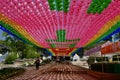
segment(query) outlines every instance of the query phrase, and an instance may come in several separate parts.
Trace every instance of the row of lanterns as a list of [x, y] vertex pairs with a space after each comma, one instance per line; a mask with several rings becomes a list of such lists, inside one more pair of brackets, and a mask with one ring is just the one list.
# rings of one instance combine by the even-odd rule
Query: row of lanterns
[[94, 13], [92, 14], [99, 13], [100, 14], [104, 9], [108, 7], [108, 6], [111, 2], [113, 0], [92, 0], [92, 4], [91, 2], [89, 9], [88, 7], [87, 13]]
[[52, 10], [62, 11], [67, 12], [69, 11], [69, 6], [70, 0], [48, 0], [51, 11]]
[[[88, 42], [90, 43], [94, 41], [96, 42], [95, 40], [107, 31], [108, 29], [105, 28], [105, 32], [104, 30], [102, 34], [102, 30], [99, 35], [97, 35], [96, 39], [92, 39], [94, 40], [90, 42], [89, 41], [96, 33], [97, 32], [101, 29], [106, 22], [113, 18], [112, 16], [117, 15], [119, 11], [120, 10], [116, 10], [113, 12], [113, 8], [111, 6], [110, 9], [112, 13], [109, 13], [109, 10], [106, 11], [106, 13], [98, 15], [94, 14], [87, 14], [85, 10], [86, 9], [88, 9], [85, 7], [89, 5], [87, 4], [83, 4], [86, 2], [83, 2], [82, 6], [81, 4], [81, 8], [78, 14], [75, 12], [77, 12], [76, 8], [80, 8], [75, 6], [78, 6], [77, 2], [79, 2], [78, 0], [76, 3], [72, 2], [74, 4], [69, 4], [71, 3], [70, 0], [45, 0], [47, 1], [48, 1], [47, 7], [50, 7], [51, 5], [55, 6], [53, 7], [58, 6], [59, 9], [55, 8], [50, 10], [42, 9], [46, 7], [41, 3], [38, 4], [43, 6], [38, 8], [38, 7], [34, 1], [29, 4], [28, 3], [24, 3], [27, 5], [24, 5], [24, 9], [30, 5], [34, 6], [39, 9], [41, 10], [37, 12], [42, 15], [38, 15], [32, 14], [33, 15], [22, 14], [18, 15], [16, 14], [22, 13], [21, 11], [22, 9], [20, 4], [18, 5], [15, 5], [17, 9], [17, 10], [14, 11], [14, 8], [10, 8], [11, 5], [9, 4], [11, 3], [6, 3], [9, 5], [3, 5], [1, 4], [5, 2], [0, 3], [0, 4], [5, 7], [1, 8], [0, 13], [2, 13], [9, 17], [11, 19], [16, 22], [29, 33], [29, 35], [33, 37], [37, 42], [42, 44], [46, 47], [50, 47], [46, 39], [56, 39], [56, 36], [55, 31], [57, 31], [59, 29], [65, 29], [67, 33], [66, 32], [67, 37], [65, 38], [70, 39], [80, 38], [80, 41], [77, 43], [78, 45], [74, 47], [78, 47], [82, 46]], [[55, 11], [59, 11], [64, 10], [60, 8], [63, 8], [64, 6], [62, 5], [67, 5], [67, 8], [65, 6], [65, 9], [70, 8], [67, 10], [70, 10], [74, 8], [72, 7], [76, 7], [74, 9], [72, 13], [74, 14], [70, 15], [69, 14], [71, 13], [67, 12], [67, 14], [59, 12], [56, 13], [55, 15]], [[93, 0], [93, 3], [98, 4], [102, 3], [102, 4], [106, 4], [111, 2], [107, 2], [107, 1], [103, 3], [102, 2], [96, 2]], [[34, 11], [34, 7], [31, 7], [27, 9], [29, 10], [30, 8], [31, 13], [35, 13]], [[22, 28], [20, 32], [25, 36], [23, 37], [27, 37], [27, 39], [30, 38], [23, 34], [22, 31], [23, 31]], [[86, 33], [91, 33], [87, 36], [83, 34], [88, 34]], [[98, 38], [100, 39], [96, 41], [98, 41], [106, 36], [104, 36], [102, 38]], [[8, 29], [10, 30], [15, 33], [16, 32], [11, 30], [13, 29]], [[5, 10], [2, 8], [6, 7], [6, 9]], [[6, 10], [10, 7], [9, 11]], [[14, 28], [16, 28], [11, 25], [10, 26]], [[110, 32], [106, 34], [107, 36]], [[76, 13], [78, 16], [75, 16]], [[63, 24], [66, 24], [65, 27]], [[111, 24], [108, 26], [112, 26]], [[58, 41], [60, 42], [60, 38]], [[19, 36], [21, 35], [16, 34]], [[18, 4], [20, 2], [16, 3]], [[95, 29], [94, 30], [94, 31], [91, 30]], [[64, 32], [61, 33], [64, 34]], [[25, 39], [22, 37], [21, 37], [21, 38]], [[32, 41], [30, 39], [28, 40]], [[14, 6], [13, 3], [12, 5]], [[71, 7], [68, 6], [70, 5]], [[51, 10], [56, 10], [54, 11]], [[115, 13], [117, 14], [112, 14]], [[105, 19], [108, 18], [107, 20]], [[88, 29], [91, 28], [93, 29]], [[111, 32], [113, 31], [112, 29]], [[90, 2], [89, 0], [88, 2]], [[114, 6], [116, 6], [115, 4]], [[12, 11], [13, 9], [13, 13]], [[63, 19], [67, 19], [65, 20]], [[62, 22], [64, 21], [64, 23]], [[54, 25], [55, 23], [55, 27]], [[33, 40], [32, 42], [34, 42]], [[70, 42], [69, 40], [68, 42]], [[64, 3], [66, 4], [63, 4]], [[118, 4], [117, 5], [118, 7]], [[18, 12], [19, 10], [19, 13]], [[19, 30], [18, 31], [19, 33]]]

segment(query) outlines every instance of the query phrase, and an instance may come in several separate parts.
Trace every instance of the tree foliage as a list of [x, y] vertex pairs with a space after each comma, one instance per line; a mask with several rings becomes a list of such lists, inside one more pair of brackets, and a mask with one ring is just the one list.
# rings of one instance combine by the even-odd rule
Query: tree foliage
[[[34, 56], [34, 58], [37, 52], [37, 50], [36, 46], [30, 45], [23, 42], [17, 38], [13, 36], [9, 35], [9, 34], [4, 32], [3, 35], [5, 38], [4, 45], [8, 46], [10, 50], [10, 52], [18, 53], [20, 58], [22, 59], [23, 58], [27, 58], [31, 56], [31, 57]], [[37, 56], [39, 55], [38, 53]], [[30, 56], [30, 54], [31, 54], [31, 55]], [[29, 55], [29, 56], [28, 57], [28, 55]]]

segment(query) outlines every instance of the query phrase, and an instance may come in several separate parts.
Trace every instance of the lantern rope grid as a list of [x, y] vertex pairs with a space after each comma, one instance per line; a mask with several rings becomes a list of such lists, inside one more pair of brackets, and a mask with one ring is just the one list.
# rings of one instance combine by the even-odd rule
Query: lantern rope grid
[[[107, 26], [111, 26], [109, 29], [111, 29], [112, 26], [110, 24], [113, 23], [114, 20], [112, 20], [112, 22], [111, 21], [107, 23], [106, 23]], [[107, 28], [105, 30], [106, 30]], [[117, 20], [117, 19], [116, 19]], [[111, 22], [111, 23], [110, 22]]]
[[[79, 34], [77, 34], [81, 32], [82, 33], [84, 28], [85, 22], [87, 22], [87, 18], [86, 20], [82, 22], [82, 19], [80, 23], [78, 23], [77, 27], [81, 29], [80, 30], [76, 31], [77, 32], [73, 35], [71, 36], [77, 35], [79, 37], [82, 35], [84, 34]], [[85, 14], [83, 15], [79, 15], [75, 21], [73, 22], [78, 22], [76, 21], [80, 22], [78, 21], [87, 15]], [[84, 6], [82, 6], [80, 11], [78, 12], [80, 12], [85, 9]], [[82, 25], [79, 25], [80, 24], [82, 23]], [[81, 28], [79, 27], [81, 26]], [[86, 4], [87, 4], [87, 3], [86, 2]], [[81, 5], [82, 5], [82, 4], [81, 3]], [[77, 11], [77, 8], [76, 9]], [[88, 15], [88, 17], [89, 17], [89, 16]], [[74, 25], [74, 27], [75, 27], [75, 26]], [[85, 40], [86, 40], [86, 39], [85, 38]], [[78, 44], [79, 44], [79, 43], [78, 42]]]
[[[73, 35], [74, 31], [76, 27], [74, 26], [72, 25], [74, 25], [75, 15], [76, 15], [75, 11], [76, 9], [72, 7], [75, 6], [76, 8], [77, 4], [77, 1], [73, 0], [74, 1], [70, 1], [69, 7], [70, 5], [69, 12], [68, 14], [67, 12], [68, 17], [67, 15], [67, 20], [66, 24], [69, 24], [67, 25], [68, 29], [70, 27], [72, 27], [72, 30], [71, 28], [68, 35], [69, 37], [69, 39], [71, 39], [76, 35]], [[71, 14], [71, 12], [72, 8], [73, 10]], [[76, 5], [73, 5], [74, 4]], [[71, 16], [71, 17], [70, 18], [70, 16]], [[70, 34], [70, 32], [71, 32], [71, 33]]]
[[[68, 20], [72, 22], [70, 22], [70, 26], [68, 27], [72, 27], [75, 19], [75, 13], [76, 15], [75, 10], [75, 9], [74, 7], [72, 18], [72, 20]], [[70, 39], [74, 38], [73, 37], [73, 35], [72, 35], [74, 31], [75, 27], [74, 26], [72, 30], [71, 28], [69, 32], [72, 32], [70, 33], [72, 34], [69, 33], [68, 36], [70, 36]], [[77, 2], [78, 1], [74, 0], [73, 1], [75, 5], [72, 6], [76, 7], [77, 6]], [[69, 10], [71, 10], [70, 8]], [[71, 2], [72, 2], [72, 1], [71, 0]]]
[[[81, 19], [81, 21], [82, 21], [82, 17], [84, 17], [84, 15], [81, 16], [81, 15], [78, 15], [77, 19], [74, 18], [74, 22], [76, 22], [77, 23], [77, 21], [79, 21]], [[78, 7], [76, 9], [75, 11], [79, 10], [79, 12], [77, 13], [75, 12], [76, 14], [75, 15], [77, 15], [78, 13], [81, 12], [84, 7], [83, 6], [82, 7], [80, 7], [80, 10], [78, 9]], [[80, 30], [76, 31], [76, 34], [74, 34], [72, 35], [73, 37], [74, 35], [79, 35], [77, 34], [79, 31], [81, 31], [81, 28], [79, 26]], [[82, 1], [81, 1], [79, 4], [76, 4], [77, 7], [80, 4], [80, 5], [83, 5], [83, 3], [81, 3]], [[73, 22], [73, 26], [77, 28], [78, 27], [78, 25], [75, 26]], [[83, 22], [80, 22], [78, 24]], [[81, 4], [80, 3], [81, 3]], [[74, 29], [75, 29], [75, 28]]]
[[[42, 31], [45, 31], [45, 32], [42, 32], [42, 33], [45, 33], [46, 36], [49, 38], [46, 32], [45, 29], [47, 25], [45, 25], [45, 27], [44, 26]], [[43, 11], [45, 9], [42, 7], [42, 4], [40, 3]], [[46, 23], [44, 19], [43, 22]], [[40, 16], [43, 16], [40, 14]], [[41, 29], [38, 27], [38, 29]], [[40, 21], [38, 20], [40, 22]], [[45, 13], [45, 12], [44, 12]], [[36, 16], [35, 16], [36, 17]], [[37, 19], [37, 18], [36, 19]], [[41, 18], [42, 19], [42, 18]], [[37, 26], [36, 26], [37, 27]], [[48, 30], [48, 29], [47, 29]], [[51, 37], [51, 36], [50, 36]], [[42, 38], [42, 37], [41, 37]]]
[[[53, 27], [52, 31], [53, 33], [56, 29], [55, 24], [52, 13], [53, 12], [49, 11], [51, 19], [52, 19], [53, 25], [54, 26], [51, 25], [50, 27]], [[51, 44], [53, 41], [53, 35], [52, 38], [51, 42], [52, 40]], [[48, 4], [49, 4], [47, 1], [45, 2]], [[43, 2], [44, 6], [46, 5], [44, 4]], [[45, 9], [47, 8], [45, 7], [44, 7]], [[47, 7], [49, 8], [48, 5]], [[46, 9], [46, 11], [47, 11], [47, 10]]]
[[[62, 30], [63, 30], [65, 25], [64, 24], [64, 13], [63, 11], [62, 18]], [[64, 4], [63, 6], [64, 2], [63, 0], [62, 1], [62, 10], [64, 10], [63, 7], [64, 9]], [[63, 37], [65, 36], [62, 36], [62, 41], [63, 41]], [[64, 34], [62, 31], [62, 35]], [[62, 42], [61, 43], [62, 45]]]
[[[60, 30], [60, 24], [58, 14], [59, 14], [58, 11], [54, 12], [56, 13], [57, 21], [58, 26], [57, 24], [58, 30]], [[56, 3], [57, 5], [57, 0], [54, 0], [55, 4], [55, 9], [57, 10], [57, 6]], [[59, 35], [58, 34], [58, 36], [59, 36]], [[62, 39], [62, 38], [61, 37], [61, 39]]]
[[[25, 16], [23, 17], [30, 18], [27, 20], [24, 21], [30, 21], [30, 19], [31, 19], [33, 19]], [[38, 24], [33, 24], [33, 23], [31, 24], [36, 25]], [[30, 8], [30, 7], [29, 6], [29, 8]], [[29, 12], [29, 14], [30, 14], [30, 13]], [[34, 15], [33, 16], [34, 18]], [[27, 30], [27, 29], [26, 28], [26, 30]], [[33, 28], [33, 30], [34, 30], [34, 29]]]
[[[46, 29], [48, 30], [50, 37], [48, 36], [46, 31], [44, 27], [43, 26], [43, 31], [44, 29], [46, 36], [47, 34], [47, 38], [52, 38], [52, 35], [47, 27], [50, 27], [46, 25], [47, 26]], [[42, 6], [43, 4], [41, 4], [41, 6], [44, 12], [46, 18], [49, 19], [48, 18], [46, 15], [45, 8]], [[50, 20], [48, 20], [49, 24], [50, 25], [51, 25], [49, 21]], [[44, 19], [43, 19], [46, 24], [47, 24]], [[41, 2], [42, 3], [42, 0]], [[41, 15], [42, 17], [42, 14]], [[42, 18], [41, 17], [41, 19], [42, 19]], [[38, 26], [38, 28], [39, 28], [39, 27]], [[42, 33], [43, 33], [43, 32], [42, 31]]]
[[[110, 16], [110, 14], [113, 14], [113, 13], [115, 14], [115, 12], [110, 12], [110, 13], [107, 18], [105, 17], [103, 17], [107, 19], [107, 18], [114, 17], [113, 15]], [[112, 9], [116, 10], [113, 7]], [[108, 24], [109, 26], [112, 26]], [[110, 8], [108, 7], [110, 9]], [[111, 10], [111, 11], [113, 11]], [[116, 8], [117, 9], [117, 8]], [[109, 19], [108, 20], [109, 20]]]
[[[94, 25], [96, 25], [95, 22]], [[88, 34], [87, 36], [89, 37]], [[97, 16], [97, 15], [96, 14], [96, 16]], [[97, 20], [96, 19], [96, 21], [97, 21]], [[99, 23], [99, 22], [98, 21], [98, 23]], [[90, 31], [90, 30], [89, 29], [89, 31]]]
[[[4, 21], [6, 21], [6, 22], [12, 22], [7, 19], [7, 18], [3, 18], [4, 17], [4, 15], [0, 15], [2, 18], [1, 19], [3, 18]], [[19, 26], [18, 27], [16, 26], [17, 28], [16, 28], [17, 30], [20, 28]], [[16, 24], [13, 24], [14, 27]], [[17, 28], [18, 28], [18, 29]], [[12, 31], [13, 31], [13, 30]], [[20, 32], [21, 33], [21, 32]]]
[[[75, 20], [79, 20], [79, 15], [78, 18]], [[75, 27], [76, 26], [72, 27], [75, 28]], [[78, 33], [74, 34], [76, 35]], [[74, 36], [73, 34], [72, 37]], [[79, 31], [75, 31], [77, 32]], [[82, 17], [83, 17], [83, 16], [82, 15]], [[74, 22], [75, 22], [75, 21], [74, 20]], [[72, 30], [72, 32], [73, 32], [73, 31]]]
[[[69, 13], [65, 13], [67, 14], [66, 17], [67, 15], [66, 22], [66, 26], [65, 24], [66, 28], [70, 29], [69, 28], [69, 25], [68, 24], [70, 20], [69, 21], [70, 15], [71, 14]], [[71, 8], [72, 1], [70, 1], [69, 8], [69, 12], [70, 12]]]
[[[19, 16], [19, 18], [24, 19], [20, 16], [16, 14], [17, 16]], [[9, 6], [8, 7], [11, 9], [13, 9]], [[21, 20], [18, 21], [21, 22]], [[25, 21], [28, 21], [28, 20], [25, 20]], [[18, 19], [15, 19], [18, 20]], [[7, 6], [7, 4], [6, 5]], [[13, 17], [13, 18], [15, 18]], [[29, 25], [29, 23], [28, 24]], [[16, 6], [17, 7], [17, 6]], [[9, 13], [8, 13], [9, 14]], [[14, 16], [14, 15], [13, 15]], [[12, 17], [12, 16], [11, 16]], [[23, 23], [23, 22], [22, 23]], [[19, 31], [19, 30], [18, 31]]]
[[[64, 13], [63, 11], [62, 17], [62, 30], [64, 30], [64, 26], [66, 26], [64, 23], [65, 20], [64, 19], [65, 14], [68, 15], [66, 14], [68, 13]], [[62, 8], [62, 10], [64, 11], [64, 6], [65, 8], [64, 1], [62, 0], [62, 5], [63, 3]], [[62, 36], [62, 41], [64, 41], [64, 36]], [[64, 35], [64, 32], [62, 32], [62, 35]], [[63, 56], [67, 55], [65, 54], [64, 52]], [[70, 7], [70, 4], [69, 5]], [[69, 8], [69, 10], [70, 10], [70, 9]], [[66, 36], [67, 36], [67, 35], [66, 34]], [[66, 38], [66, 37], [65, 36], [65, 38]], [[62, 43], [62, 42], [61, 41], [61, 43]], [[63, 45], [63, 47], [64, 47], [64, 46]]]
[[[59, 13], [55, 12], [57, 20], [57, 24], [58, 24], [57, 26], [59, 27], [59, 24], [58, 14]], [[50, 40], [51, 44], [54, 42], [53, 39], [55, 38], [51, 38], [52, 39], [52, 42]], [[55, 2], [56, 2], [56, 0], [52, 0]], [[55, 30], [57, 30], [56, 27]], [[56, 9], [56, 4], [55, 7]], [[52, 25], [51, 27], [53, 27]], [[54, 26], [55, 28], [55, 25]], [[52, 47], [53, 47], [53, 46], [52, 45]], [[50, 39], [50, 38], [49, 38], [49, 39]]]
[[[44, 34], [45, 33], [47, 35], [47, 38], [48, 36], [46, 32], [42, 32]], [[44, 27], [43, 30], [40, 30], [42, 31], [46, 29]], [[40, 29], [39, 27], [35, 27]], [[41, 38], [43, 37], [41, 36]], [[41, 23], [40, 21], [38, 20]], [[45, 36], [45, 35], [42, 35]], [[42, 16], [42, 15], [41, 15]], [[35, 17], [36, 17], [36, 16]], [[37, 19], [37, 18], [36, 18]], [[45, 22], [45, 21], [44, 21]]]

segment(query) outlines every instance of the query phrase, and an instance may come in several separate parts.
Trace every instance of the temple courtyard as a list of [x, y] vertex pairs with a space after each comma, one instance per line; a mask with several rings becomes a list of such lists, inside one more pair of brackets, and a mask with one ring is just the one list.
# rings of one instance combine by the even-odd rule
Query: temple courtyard
[[12, 77], [6, 80], [97, 80], [97, 79], [87, 74], [87, 70], [89, 70], [78, 66], [73, 65], [69, 63], [58, 63], [52, 62], [52, 63], [40, 66], [39, 70], [36, 70], [34, 66], [30, 67], [26, 67], [25, 69], [26, 69], [24, 73], [17, 76]]

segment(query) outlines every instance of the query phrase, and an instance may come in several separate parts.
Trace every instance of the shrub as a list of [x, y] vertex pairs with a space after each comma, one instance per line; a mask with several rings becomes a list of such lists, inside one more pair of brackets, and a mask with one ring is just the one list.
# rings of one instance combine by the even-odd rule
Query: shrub
[[13, 63], [17, 58], [17, 54], [15, 53], [9, 53], [5, 60], [5, 64], [13, 64]]
[[26, 62], [24, 63], [23, 64], [24, 68], [25, 67], [29, 66], [29, 64], [30, 63]]
[[24, 62], [22, 66], [24, 67], [33, 66], [34, 65], [34, 61], [32, 62]]
[[40, 57], [40, 54], [36, 52], [31, 52], [26, 54], [26, 58], [35, 58]]
[[5, 80], [13, 76], [15, 76], [23, 73], [24, 71], [25, 73], [25, 69], [21, 68], [4, 68], [0, 70], [0, 80]]

